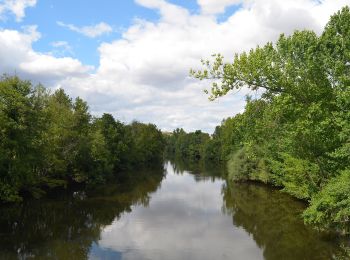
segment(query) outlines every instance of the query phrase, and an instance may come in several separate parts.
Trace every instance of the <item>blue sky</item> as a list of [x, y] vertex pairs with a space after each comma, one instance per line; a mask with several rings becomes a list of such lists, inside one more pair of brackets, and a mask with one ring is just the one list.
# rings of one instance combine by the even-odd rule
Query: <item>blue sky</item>
[[[13, 19], [9, 18], [1, 23], [1, 27], [20, 30], [23, 25], [30, 24], [38, 25], [38, 30], [42, 35], [41, 39], [33, 44], [34, 50], [42, 52], [49, 52], [53, 50], [52, 42], [65, 41], [72, 47], [72, 53], [64, 53], [77, 58], [87, 64], [97, 66], [99, 61], [97, 49], [99, 45], [102, 41], [110, 41], [120, 37], [123, 30], [129, 27], [133, 20], [138, 17], [144, 19], [154, 20], [158, 19], [157, 12], [143, 7], [132, 1], [94, 0], [46, 0], [42, 1], [38, 1], [35, 7], [26, 9], [26, 16], [20, 24]], [[92, 25], [102, 22], [110, 24], [114, 31], [96, 38], [90, 38], [83, 35], [77, 35], [77, 33], [62, 27], [57, 24], [58, 21], [79, 26], [77, 27]]]
[[[80, 59], [83, 63], [97, 67], [99, 62], [98, 47], [101, 42], [114, 40], [120, 38], [123, 32], [132, 25], [135, 19], [142, 19], [150, 21], [157, 21], [160, 17], [159, 12], [157, 10], [144, 7], [131, 0], [123, 0], [119, 1], [109, 0], [43, 0], [39, 0], [34, 8], [27, 8], [25, 17], [21, 22], [17, 22], [9, 16], [4, 20], [0, 21], [1, 27], [18, 30], [28, 24], [33, 25], [37, 25], [41, 35], [40, 41], [33, 43], [33, 49], [39, 52], [52, 52], [57, 56], [70, 56]], [[66, 28], [58, 25], [58, 21], [67, 24], [71, 24], [79, 27], [95, 25], [101, 22], [107, 23], [111, 26], [113, 31], [102, 35], [98, 37], [92, 38], [82, 35], [77, 35], [77, 33]], [[194, 14], [199, 14], [200, 8], [195, 0], [172, 0], [167, 2], [184, 7]], [[226, 12], [217, 17], [218, 21], [223, 21], [236, 11], [239, 5], [234, 5], [227, 8]], [[59, 49], [55, 50], [54, 42], [67, 42], [71, 48], [70, 50]]]
[[[139, 5], [133, 1], [127, 0], [118, 1], [110, 0], [45, 0], [43, 1], [38, 1], [35, 7], [27, 9], [25, 18], [19, 23], [9, 17], [7, 19], [0, 22], [1, 27], [19, 30], [26, 24], [34, 24], [38, 25], [38, 29], [42, 35], [41, 39], [33, 44], [33, 49], [42, 52], [49, 52], [53, 51], [52, 43], [60, 41], [66, 41], [72, 48], [71, 52], [65, 52], [61, 54], [75, 57], [87, 64], [98, 66], [99, 58], [97, 49], [100, 43], [104, 41], [110, 41], [121, 37], [122, 32], [126, 30], [133, 22], [136, 18], [154, 21], [160, 19], [157, 10], [149, 9]], [[60, 21], [69, 24], [73, 24], [78, 27], [93, 25], [102, 22], [109, 24], [113, 29], [113, 31], [96, 38], [90, 38], [83, 35], [77, 35], [77, 33], [62, 27], [56, 23]], [[194, 0], [175, 0], [170, 2], [183, 6], [194, 12], [198, 12], [198, 6]]]
[[281, 33], [289, 34], [296, 30], [310, 29], [320, 33], [331, 15], [345, 5], [350, 5], [350, 0], [263, 0], [85, 0], [0, 0], [0, 73], [16, 74], [35, 83], [40, 82], [52, 89], [62, 88], [73, 97], [79, 96], [88, 101], [92, 114], [112, 113], [117, 119], [128, 122], [134, 119], [157, 124], [163, 131], [181, 127], [188, 131], [199, 129], [210, 132], [224, 119], [243, 111], [246, 89], [237, 94], [231, 94], [210, 103], [203, 91], [211, 85], [207, 82], [199, 82], [188, 77], [189, 68], [200, 68], [200, 59], [210, 57], [214, 53], [222, 53], [229, 62], [235, 53], [240, 53], [270, 41], [275, 41]]

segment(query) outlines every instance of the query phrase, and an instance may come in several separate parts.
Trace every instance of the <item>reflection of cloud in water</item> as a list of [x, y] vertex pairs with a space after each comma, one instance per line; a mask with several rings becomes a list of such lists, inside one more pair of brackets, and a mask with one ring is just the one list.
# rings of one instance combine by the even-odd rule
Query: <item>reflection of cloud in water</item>
[[177, 175], [173, 173], [172, 168], [168, 163], [168, 173], [162, 184], [162, 188], [152, 195], [149, 207], [135, 206], [131, 213], [124, 215], [102, 231], [99, 246], [105, 250], [113, 250], [122, 252], [122, 259], [263, 259], [262, 253], [253, 240], [246, 232], [233, 226], [231, 217], [221, 214], [222, 202], [221, 188], [224, 182], [221, 180], [196, 182], [191, 174]]

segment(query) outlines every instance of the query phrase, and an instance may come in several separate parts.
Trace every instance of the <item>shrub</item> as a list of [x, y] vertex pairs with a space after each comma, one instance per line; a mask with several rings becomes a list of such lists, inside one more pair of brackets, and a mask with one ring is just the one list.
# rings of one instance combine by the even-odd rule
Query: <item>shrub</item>
[[305, 223], [312, 224], [322, 229], [335, 229], [345, 234], [350, 234], [350, 169], [344, 171], [338, 176], [331, 179], [327, 185], [316, 195], [312, 199], [309, 207], [304, 211], [303, 215]]

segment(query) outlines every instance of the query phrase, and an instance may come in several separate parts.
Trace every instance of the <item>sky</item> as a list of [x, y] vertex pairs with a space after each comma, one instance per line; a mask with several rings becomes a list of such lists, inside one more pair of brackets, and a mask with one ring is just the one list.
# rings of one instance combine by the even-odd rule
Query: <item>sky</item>
[[98, 116], [109, 112], [117, 119], [127, 123], [133, 120], [156, 124], [161, 130], [168, 131], [181, 127], [188, 131], [201, 130], [211, 133], [222, 120], [243, 111], [247, 90], [231, 94], [210, 102], [203, 90], [211, 86], [208, 82], [201, 82], [189, 77], [189, 69], [201, 69], [200, 60], [210, 58], [213, 53], [222, 53], [227, 61], [231, 61], [234, 55], [271, 41], [276, 41], [281, 33], [290, 34], [295, 30], [308, 29], [320, 34], [332, 14], [345, 5], [350, 5], [350, 0], [118, 0], [0, 0], [0, 73], [15, 74], [36, 84], [41, 83], [53, 90], [62, 88], [73, 98], [79, 96], [88, 102], [92, 114]]

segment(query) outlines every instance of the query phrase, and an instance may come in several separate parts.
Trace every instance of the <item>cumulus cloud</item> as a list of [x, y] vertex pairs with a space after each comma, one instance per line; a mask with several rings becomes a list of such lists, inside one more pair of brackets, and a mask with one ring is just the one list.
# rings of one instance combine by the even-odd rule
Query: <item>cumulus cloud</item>
[[32, 43], [40, 39], [40, 33], [37, 32], [37, 26], [27, 26], [23, 32], [5, 29], [0, 31], [0, 56], [2, 61], [0, 65], [0, 72], [11, 74], [15, 73], [26, 78], [32, 79], [35, 81], [39, 81], [56, 85], [59, 80], [60, 80], [72, 77], [79, 78], [86, 75], [91, 69], [91, 67], [83, 65], [80, 61], [68, 57], [58, 58], [51, 55], [37, 52], [32, 49]]
[[111, 26], [103, 22], [101, 22], [95, 25], [88, 26], [78, 27], [72, 24], [67, 24], [60, 21], [58, 21], [57, 24], [70, 30], [81, 34], [91, 38], [95, 38], [105, 34], [111, 33], [113, 30]]
[[31, 7], [35, 6], [37, 1], [35, 0], [2, 0], [0, 4], [0, 18], [4, 19], [6, 15], [6, 14], [11, 13], [16, 16], [16, 21], [19, 22], [25, 17], [25, 10], [27, 7]]
[[197, 1], [201, 9], [202, 13], [207, 14], [215, 14], [222, 13], [225, 11], [226, 7], [239, 4], [243, 1], [241, 0], [199, 0]]
[[[93, 73], [76, 59], [68, 58], [58, 58], [33, 51], [31, 45], [37, 38], [36, 31], [23, 33], [7, 30], [0, 31], [0, 55], [2, 59], [0, 70], [17, 68], [36, 78], [39, 76], [56, 79], [56, 85], [64, 88], [73, 96], [83, 96], [89, 103], [94, 114], [111, 113], [119, 119], [127, 121], [134, 119], [154, 123], [164, 130], [171, 130], [177, 127], [183, 127], [189, 131], [200, 129], [211, 132], [222, 119], [242, 111], [246, 92], [243, 91], [235, 95], [231, 94], [210, 103], [202, 91], [210, 83], [196, 81], [188, 77], [189, 68], [200, 68], [200, 59], [209, 57], [213, 53], [222, 53], [229, 61], [235, 53], [245, 51], [270, 41], [275, 41], [281, 33], [291, 34], [294, 30], [310, 29], [320, 33], [331, 15], [345, 5], [350, 4], [350, 0], [325, 0], [321, 1], [309, 0], [230, 0], [197, 0], [201, 11], [193, 14], [183, 7], [161, 0], [135, 0], [139, 5], [156, 10], [159, 14], [159, 19], [154, 21], [135, 19], [131, 26], [125, 30], [120, 38], [110, 42], [102, 42], [98, 49], [100, 59], [99, 65]], [[74, 30], [95, 36], [98, 32], [90, 33], [73, 25], [61, 24]], [[239, 5], [238, 11], [227, 13], [227, 6]], [[226, 10], [225, 19], [219, 21], [218, 16]]]
[[163, 21], [167, 21], [173, 23], [181, 24], [185, 24], [187, 20], [188, 17], [189, 19], [189, 11], [186, 9], [181, 7], [174, 4], [168, 3], [167, 1], [163, 0], [136, 0], [136, 3], [145, 7], [158, 10], [161, 15], [162, 22]]
[[[99, 48], [100, 58], [100, 65], [94, 75], [84, 83], [84, 91], [77, 91], [85, 94], [88, 99], [93, 99], [93, 109], [99, 113], [106, 112], [112, 113], [123, 120], [137, 119], [154, 122], [162, 128], [168, 130], [178, 127], [183, 127], [188, 130], [199, 128], [210, 132], [225, 117], [231, 116], [243, 110], [245, 92], [235, 95], [229, 95], [214, 102], [208, 102], [206, 96], [201, 92], [209, 83], [193, 81], [187, 77], [189, 68], [198, 68], [200, 59], [208, 57], [213, 53], [222, 53], [230, 60], [235, 52], [241, 52], [277, 39], [280, 33], [291, 34], [294, 30], [311, 29], [319, 33], [331, 15], [349, 1], [340, 1], [336, 3], [331, 0], [320, 2], [310, 0], [262, 1], [255, 0], [245, 1], [198, 1], [202, 11], [198, 14], [191, 14], [184, 8], [162, 0], [137, 0], [137, 3], [145, 7], [158, 10], [161, 18], [156, 22], [138, 19], [124, 33], [121, 39], [107, 43], [102, 43]], [[221, 12], [231, 4], [240, 4], [240, 9], [228, 16], [227, 20], [218, 22], [216, 14]], [[116, 97], [106, 104], [104, 93]], [[69, 86], [79, 85], [70, 81]], [[72, 93], [78, 90], [71, 88]]]

